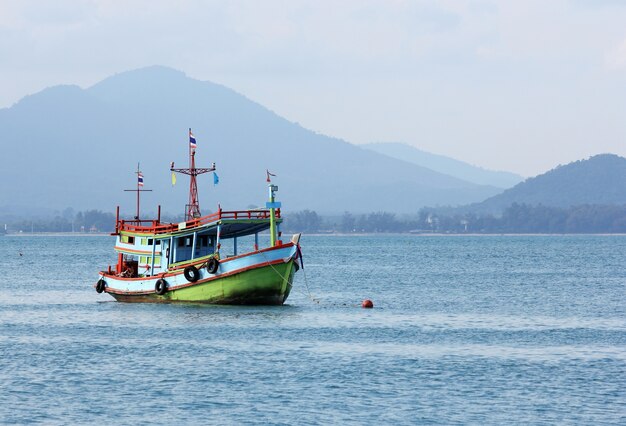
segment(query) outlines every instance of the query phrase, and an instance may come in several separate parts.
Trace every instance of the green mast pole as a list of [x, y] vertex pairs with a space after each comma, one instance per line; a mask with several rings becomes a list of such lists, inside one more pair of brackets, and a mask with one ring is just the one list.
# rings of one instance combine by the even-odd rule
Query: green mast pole
[[278, 190], [278, 186], [270, 184], [268, 185], [269, 193], [269, 202], [265, 204], [270, 211], [270, 247], [276, 246], [277, 236], [275, 208], [280, 208], [280, 202], [275, 202], [275, 194]]

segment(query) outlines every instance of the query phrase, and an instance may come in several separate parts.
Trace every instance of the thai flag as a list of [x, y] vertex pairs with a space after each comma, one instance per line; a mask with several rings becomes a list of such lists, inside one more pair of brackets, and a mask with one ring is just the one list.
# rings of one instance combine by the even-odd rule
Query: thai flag
[[138, 186], [144, 187], [144, 183], [143, 174], [140, 172], [138, 172]]
[[192, 148], [196, 148], [196, 141], [195, 137], [192, 132], [190, 128], [189, 131], [189, 139], [190, 147]]

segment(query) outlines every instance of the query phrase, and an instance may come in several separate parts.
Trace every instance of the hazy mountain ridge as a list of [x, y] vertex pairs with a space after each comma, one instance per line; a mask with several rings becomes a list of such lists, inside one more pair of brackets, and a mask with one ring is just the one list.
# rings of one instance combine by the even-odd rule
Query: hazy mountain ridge
[[498, 214], [514, 203], [520, 204], [539, 205], [566, 208], [579, 205], [621, 205], [626, 204], [626, 159], [613, 154], [600, 154], [584, 160], [580, 160], [564, 165], [560, 165], [545, 173], [529, 179], [495, 196], [489, 198], [482, 202], [473, 204], [459, 209], [475, 212]]
[[135, 172], [138, 160], [145, 175], [146, 189], [154, 189], [153, 193], [144, 194], [142, 205], [147, 210], [153, 210], [157, 203], [164, 204], [164, 210], [175, 213], [182, 212], [187, 196], [187, 179], [181, 177], [175, 189], [170, 184], [169, 161], [175, 161], [180, 168], [187, 165], [187, 128], [192, 127], [198, 141], [197, 166], [217, 163], [220, 185], [213, 187], [211, 177], [201, 176], [199, 183], [202, 211], [215, 210], [219, 201], [224, 208], [244, 208], [251, 204], [264, 205], [266, 195], [265, 168], [278, 173], [279, 197], [288, 210], [310, 208], [325, 212], [389, 210], [412, 213], [425, 205], [462, 204], [483, 199], [498, 192], [496, 188], [477, 185], [363, 149], [343, 141], [312, 132], [286, 120], [264, 107], [221, 85], [189, 79], [181, 72], [161, 67], [151, 67], [115, 75], [85, 90], [75, 86], [57, 86], [26, 97], [12, 107], [0, 110], [0, 140], [11, 149], [5, 149], [5, 166], [0, 171], [0, 205], [26, 205], [60, 209], [71, 206], [78, 210], [92, 208], [112, 210], [116, 204], [122, 204], [124, 211], [132, 211], [134, 206], [132, 194], [121, 192], [135, 187]]
[[488, 185], [501, 188], [509, 188], [523, 181], [523, 177], [513, 173], [502, 171], [495, 171], [482, 168], [453, 158], [424, 151], [404, 143], [392, 142], [380, 142], [361, 145], [359, 146], [388, 156], [415, 164], [445, 174], [470, 182], [480, 185]]

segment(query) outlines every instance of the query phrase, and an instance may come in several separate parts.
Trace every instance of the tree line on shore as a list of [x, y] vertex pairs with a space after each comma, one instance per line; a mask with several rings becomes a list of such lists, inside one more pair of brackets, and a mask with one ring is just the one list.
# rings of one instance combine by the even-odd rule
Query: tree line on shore
[[310, 210], [305, 210], [286, 216], [283, 229], [288, 232], [330, 232], [353, 233], [480, 233], [488, 234], [503, 233], [626, 233], [626, 205], [583, 205], [564, 208], [513, 203], [499, 216], [488, 214], [442, 212], [432, 208], [423, 208], [415, 215], [399, 216], [393, 213], [381, 211], [357, 215], [346, 211], [341, 217], [323, 217]]
[[[626, 205], [583, 205], [565, 208], [513, 203], [499, 216], [488, 214], [456, 213], [452, 210], [444, 211], [431, 208], [423, 208], [413, 215], [399, 215], [389, 212], [381, 211], [364, 214], [355, 214], [347, 212], [337, 216], [323, 216], [312, 210], [303, 210], [286, 214], [282, 227], [284, 232], [327, 233], [480, 233], [488, 234], [507, 233], [626, 233]], [[28, 232], [113, 232], [115, 224], [115, 217], [114, 213], [92, 210], [75, 213], [67, 210], [53, 218], [20, 220], [8, 222], [9, 233]], [[163, 216], [162, 221], [175, 223], [181, 221], [183, 217]]]
[[[115, 225], [115, 214], [98, 210], [88, 210], [76, 213], [70, 208], [67, 209], [51, 218], [41, 218], [18, 220], [6, 220], [9, 233], [67, 232], [86, 233], [109, 233], [114, 231]], [[176, 223], [182, 221], [182, 216], [170, 216], [164, 215], [161, 221]]]

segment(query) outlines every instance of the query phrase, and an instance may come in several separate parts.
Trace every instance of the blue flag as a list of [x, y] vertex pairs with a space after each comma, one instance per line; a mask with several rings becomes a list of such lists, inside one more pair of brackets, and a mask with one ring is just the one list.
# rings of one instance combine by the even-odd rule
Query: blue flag
[[214, 185], [217, 185], [219, 182], [219, 178], [218, 176], [214, 171], [213, 175]]

